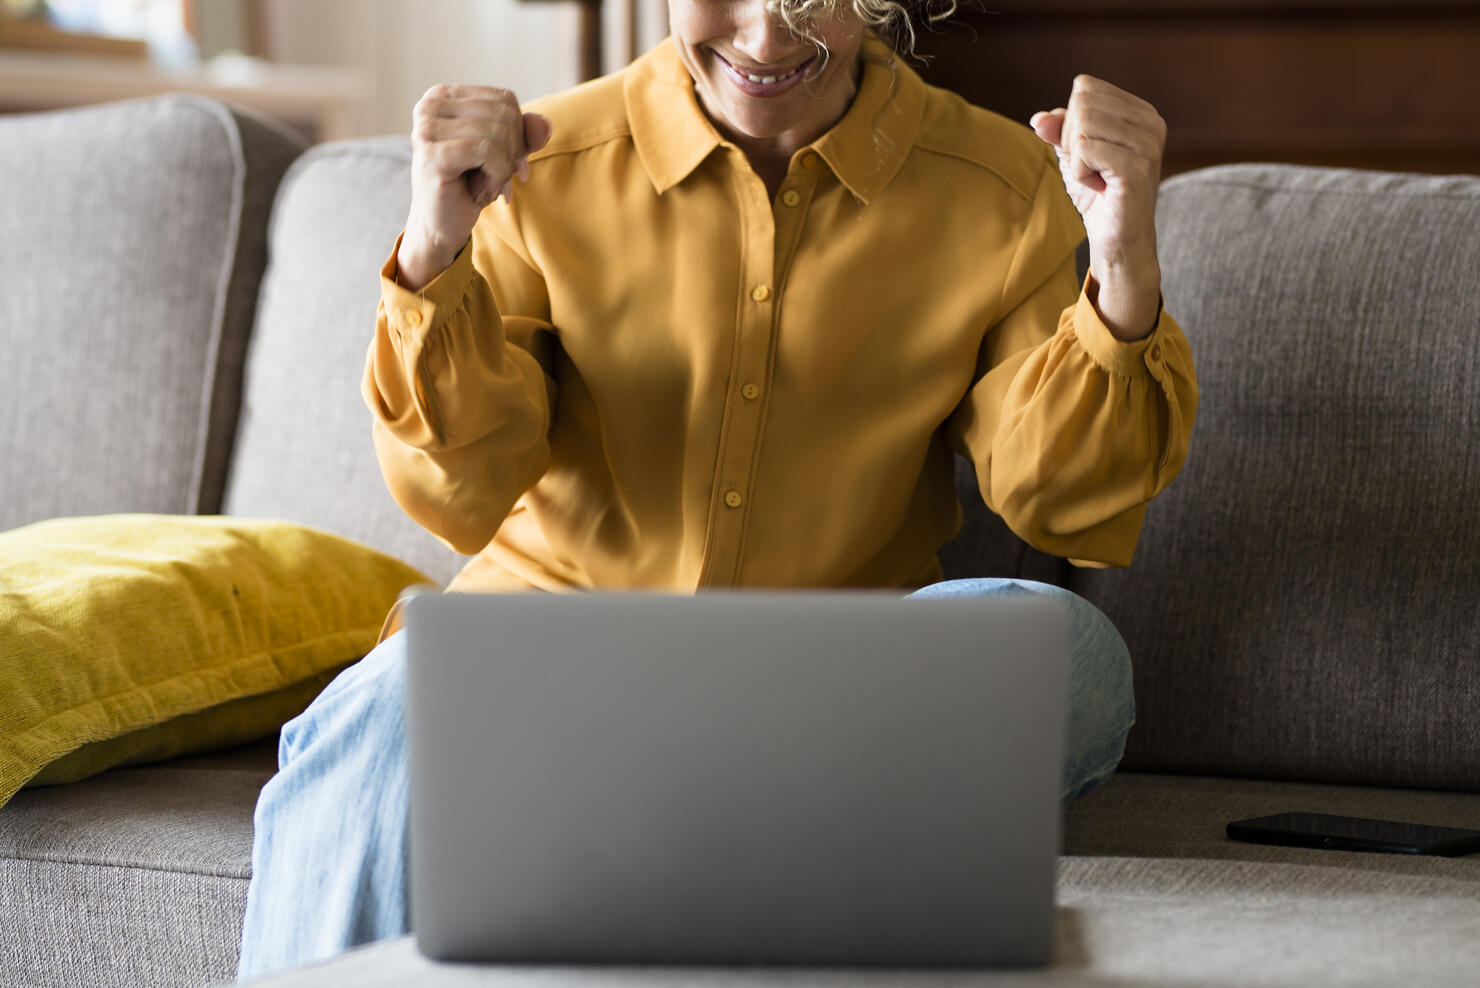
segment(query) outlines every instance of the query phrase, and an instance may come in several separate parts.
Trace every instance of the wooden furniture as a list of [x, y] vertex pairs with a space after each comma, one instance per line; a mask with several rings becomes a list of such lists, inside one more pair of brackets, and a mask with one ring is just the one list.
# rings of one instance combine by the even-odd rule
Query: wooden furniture
[[961, 93], [973, 102], [1026, 122], [1034, 111], [1064, 105], [1076, 72], [1099, 76], [1154, 103], [1169, 124], [1164, 174], [1231, 161], [1273, 161], [1425, 172], [1480, 173], [1480, 4], [1473, 0], [1005, 0], [986, 0], [992, 11], [964, 9], [939, 33], [921, 31], [919, 51], [930, 59], [920, 70], [925, 79]]
[[30, 17], [16, 17], [0, 5], [0, 48], [19, 48], [50, 51], [62, 51], [137, 57], [144, 57], [147, 53], [147, 43], [140, 39], [127, 39], [62, 31], [42, 20]]
[[170, 70], [142, 59], [102, 55], [71, 54], [0, 48], [0, 112], [41, 110], [172, 92], [204, 94], [269, 115], [289, 125], [310, 141], [340, 139], [354, 134], [353, 113], [369, 92], [369, 80], [357, 69], [287, 66], [252, 59], [220, 60], [190, 69]]
[[[576, 33], [577, 69], [580, 81], [587, 81], [602, 75], [608, 68], [607, 47], [607, 30], [604, 0], [574, 0], [578, 13]], [[616, 0], [618, 25], [613, 33], [615, 45], [611, 53], [611, 68], [625, 66], [641, 53], [640, 22], [644, 17], [641, 0]], [[666, 21], [666, 13], [659, 16]], [[654, 14], [651, 9], [646, 16]]]

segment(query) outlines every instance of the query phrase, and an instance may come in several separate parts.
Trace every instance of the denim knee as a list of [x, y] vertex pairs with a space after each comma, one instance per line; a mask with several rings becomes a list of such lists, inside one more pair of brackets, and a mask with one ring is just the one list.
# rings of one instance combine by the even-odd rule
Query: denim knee
[[300, 753], [331, 725], [357, 721], [364, 723], [405, 724], [406, 653], [403, 632], [398, 631], [381, 642], [361, 659], [343, 669], [299, 715], [288, 721], [281, 728], [278, 751], [278, 762], [280, 769]]
[[979, 578], [941, 582], [918, 590], [911, 597], [1007, 596], [1029, 595], [1044, 596], [1059, 601], [1066, 607], [1069, 652], [1067, 729], [1063, 796], [1065, 802], [1089, 793], [1113, 773], [1123, 754], [1127, 734], [1136, 719], [1131, 660], [1125, 641], [1105, 614], [1085, 599], [1061, 587], [1035, 581], [1015, 579]]

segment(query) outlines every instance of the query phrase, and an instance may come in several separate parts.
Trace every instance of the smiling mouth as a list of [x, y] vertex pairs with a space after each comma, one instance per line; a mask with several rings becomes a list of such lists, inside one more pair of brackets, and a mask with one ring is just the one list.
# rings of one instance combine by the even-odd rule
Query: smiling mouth
[[790, 88], [793, 83], [799, 79], [814, 59], [810, 58], [789, 70], [782, 72], [771, 69], [755, 72], [735, 66], [716, 51], [716, 57], [729, 75], [742, 90], [753, 95], [773, 95]]

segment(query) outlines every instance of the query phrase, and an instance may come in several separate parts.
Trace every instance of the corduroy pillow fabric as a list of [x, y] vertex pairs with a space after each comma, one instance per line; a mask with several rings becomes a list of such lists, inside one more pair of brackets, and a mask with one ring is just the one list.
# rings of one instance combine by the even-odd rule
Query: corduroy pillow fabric
[[45, 521], [0, 534], [0, 790], [0, 807], [23, 786], [74, 781], [106, 768], [224, 747], [267, 735], [300, 711], [335, 674], [374, 647], [384, 616], [403, 587], [426, 580], [418, 571], [381, 552], [337, 536], [285, 522], [222, 517], [150, 515], [107, 515]]

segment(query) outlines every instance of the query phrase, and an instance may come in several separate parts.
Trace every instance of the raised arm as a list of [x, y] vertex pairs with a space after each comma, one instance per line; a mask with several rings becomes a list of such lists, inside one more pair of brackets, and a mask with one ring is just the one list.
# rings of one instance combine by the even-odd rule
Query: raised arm
[[555, 387], [546, 372], [552, 341], [544, 280], [520, 248], [517, 227], [510, 216], [489, 217], [478, 237], [471, 236], [481, 214], [499, 192], [511, 197], [513, 177], [527, 170], [525, 155], [547, 141], [550, 127], [543, 117], [520, 113], [511, 93], [480, 87], [434, 87], [417, 105], [413, 134], [412, 205], [406, 228], [382, 271], [382, 297], [364, 376], [362, 393], [373, 415], [375, 449], [388, 488], [406, 513], [455, 550], [471, 554], [485, 547], [519, 496], [542, 475], [550, 457], [547, 438]]
[[[1150, 105], [1101, 81], [1084, 76], [1076, 78], [1069, 106], [1034, 116], [1033, 127], [1055, 149], [1060, 172], [1046, 167], [1035, 193], [1029, 231], [1045, 231], [1013, 263], [1004, 292], [1008, 314], [986, 335], [974, 385], [946, 427], [949, 440], [974, 461], [983, 498], [1021, 538], [1043, 550], [1089, 566], [1129, 566], [1148, 502], [1169, 484], [1185, 462], [1198, 396], [1190, 346], [1177, 324], [1163, 310], [1153, 214], [1166, 128]], [[1091, 267], [1083, 287], [1076, 285], [1072, 238], [1061, 232], [1074, 223], [1076, 210], [1090, 241]]]

